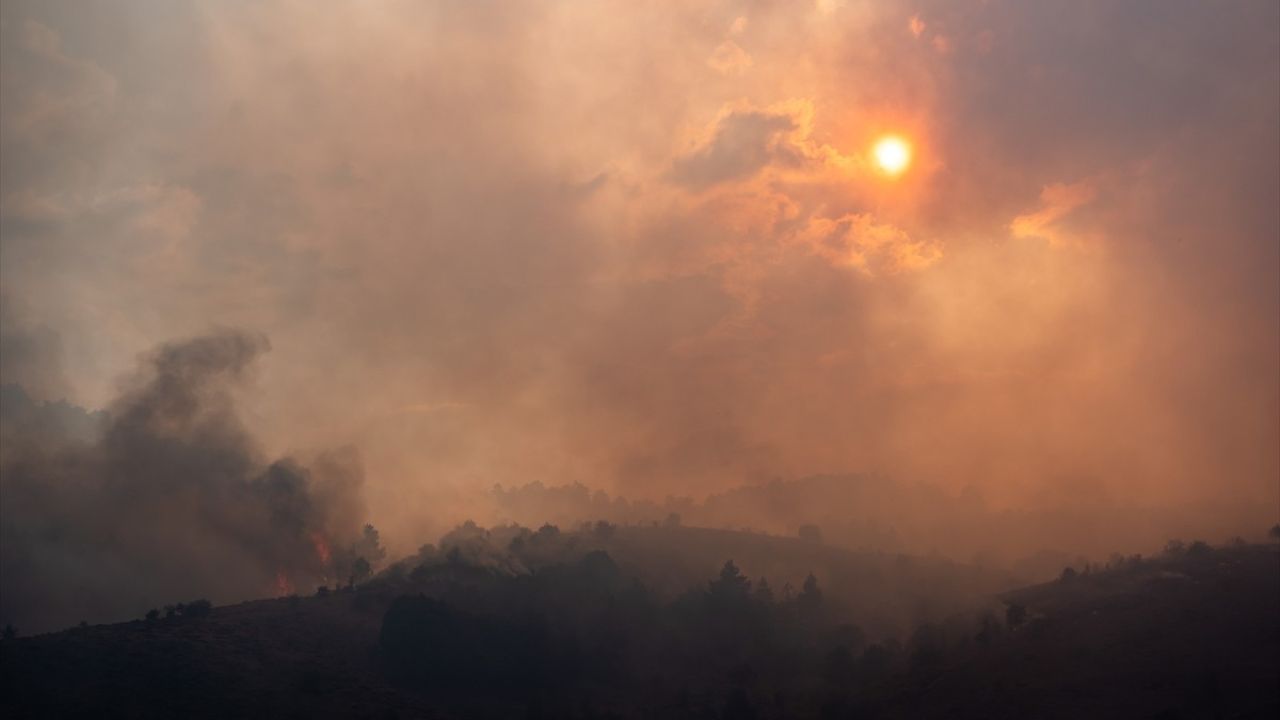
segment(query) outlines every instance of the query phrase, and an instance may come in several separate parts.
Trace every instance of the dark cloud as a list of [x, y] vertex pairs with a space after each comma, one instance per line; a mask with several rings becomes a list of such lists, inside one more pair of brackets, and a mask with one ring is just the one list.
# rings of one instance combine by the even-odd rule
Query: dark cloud
[[[166, 603], [206, 596], [220, 602], [283, 592], [295, 585], [307, 591], [312, 583], [344, 579], [364, 515], [360, 461], [351, 451], [322, 455], [309, 468], [290, 458], [268, 461], [238, 419], [232, 394], [267, 343], [261, 337], [225, 331], [160, 347], [150, 355], [134, 387], [113, 404], [107, 418], [94, 418], [67, 406], [35, 406], [6, 390], [0, 514], [2, 585], [0, 618], [32, 630], [52, 629], [82, 620], [125, 619]], [[82, 429], [89, 422], [101, 430], [87, 438]]]
[[28, 393], [47, 400], [59, 400], [68, 397], [69, 387], [63, 368], [63, 349], [60, 334], [46, 325], [32, 322], [20, 316], [16, 299], [0, 294], [0, 385], [19, 385]]
[[703, 188], [722, 182], [746, 178], [767, 167], [775, 165], [792, 166], [799, 164], [805, 159], [803, 151], [794, 146], [790, 136], [800, 128], [797, 120], [786, 112], [750, 111], [733, 111], [718, 122], [713, 135], [704, 145], [677, 159], [671, 171], [671, 178], [676, 182], [694, 188]]

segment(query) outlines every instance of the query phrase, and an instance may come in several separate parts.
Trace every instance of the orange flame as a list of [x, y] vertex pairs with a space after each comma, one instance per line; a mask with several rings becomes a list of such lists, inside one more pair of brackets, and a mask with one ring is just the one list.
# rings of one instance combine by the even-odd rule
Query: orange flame
[[311, 538], [318, 558], [323, 566], [327, 567], [330, 563], [331, 555], [329, 547], [323, 536], [318, 532], [312, 534]]
[[274, 590], [276, 597], [285, 597], [294, 593], [294, 587], [292, 582], [283, 570], [278, 570], [276, 576]]

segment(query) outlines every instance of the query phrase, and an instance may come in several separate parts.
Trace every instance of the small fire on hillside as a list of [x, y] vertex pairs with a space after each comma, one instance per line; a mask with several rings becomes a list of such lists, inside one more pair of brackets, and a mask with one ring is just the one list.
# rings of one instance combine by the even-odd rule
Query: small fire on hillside
[[276, 597], [286, 597], [295, 593], [295, 589], [293, 583], [284, 570], [278, 570], [276, 574], [275, 584], [273, 590]]
[[331, 561], [331, 554], [329, 546], [324, 537], [319, 532], [314, 532], [311, 537], [318, 558], [322, 566], [327, 569], [330, 565]]

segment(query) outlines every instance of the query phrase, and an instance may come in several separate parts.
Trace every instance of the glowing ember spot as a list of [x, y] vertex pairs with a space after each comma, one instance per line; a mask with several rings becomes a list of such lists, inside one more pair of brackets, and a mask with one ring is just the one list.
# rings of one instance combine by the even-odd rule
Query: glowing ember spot
[[323, 536], [318, 533], [313, 533], [312, 538], [313, 544], [315, 548], [316, 554], [322, 565], [327, 567], [330, 563], [331, 555], [329, 547]]
[[283, 597], [294, 594], [294, 586], [289, 578], [283, 570], [278, 570], [276, 576], [274, 591], [276, 597]]

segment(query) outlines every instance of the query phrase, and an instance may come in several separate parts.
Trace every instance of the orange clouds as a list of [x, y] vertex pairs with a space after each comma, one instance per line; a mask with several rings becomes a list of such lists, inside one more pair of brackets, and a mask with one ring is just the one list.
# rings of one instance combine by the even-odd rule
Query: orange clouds
[[1035, 211], [1016, 216], [1010, 224], [1010, 230], [1015, 237], [1026, 238], [1043, 238], [1055, 244], [1061, 244], [1069, 240], [1079, 238], [1063, 228], [1063, 221], [1075, 210], [1093, 201], [1096, 196], [1096, 188], [1087, 181], [1071, 184], [1057, 184], [1046, 186], [1040, 194], [1041, 207]]

